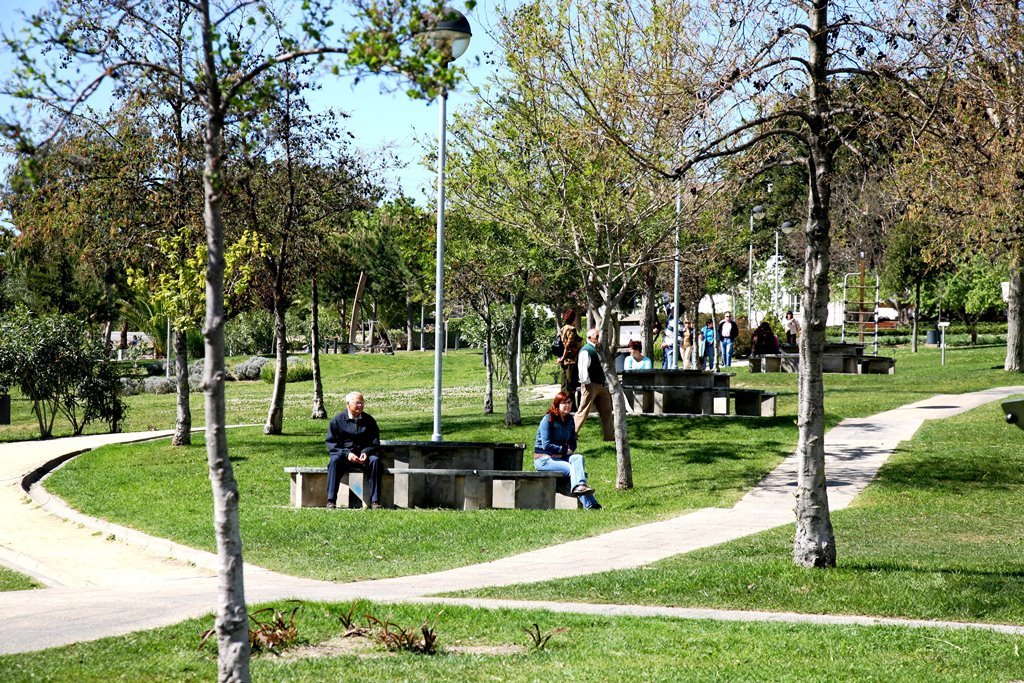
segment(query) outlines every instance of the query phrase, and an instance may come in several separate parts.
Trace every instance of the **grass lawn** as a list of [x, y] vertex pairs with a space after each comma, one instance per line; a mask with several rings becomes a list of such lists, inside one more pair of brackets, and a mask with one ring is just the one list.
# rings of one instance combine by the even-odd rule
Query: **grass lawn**
[[[795, 375], [747, 375], [741, 370], [737, 378], [748, 385], [773, 387], [780, 392], [779, 418], [771, 419], [683, 419], [629, 418], [636, 488], [625, 492], [614, 491], [615, 462], [613, 445], [600, 442], [596, 419], [586, 425], [580, 441], [591, 479], [605, 510], [598, 514], [557, 511], [482, 511], [469, 513], [444, 510], [334, 511], [289, 508], [284, 466], [326, 463], [322, 439], [326, 423], [308, 419], [309, 383], [290, 386], [285, 436], [263, 437], [260, 427], [229, 430], [229, 443], [241, 491], [241, 525], [247, 561], [288, 573], [339, 581], [419, 573], [468, 564], [669, 516], [689, 509], [731, 505], [795, 447]], [[106, 447], [76, 459], [49, 479], [47, 487], [85, 512], [203, 549], [213, 550], [212, 507], [201, 437], [193, 448], [171, 448], [166, 441]], [[828, 376], [830, 423], [846, 415], [865, 415], [942, 391], [963, 391], [1001, 384], [1011, 380], [999, 368], [1000, 348], [951, 353], [946, 368], [939, 368], [937, 354], [902, 354], [897, 376]], [[362, 388], [386, 438], [428, 439], [431, 431], [431, 355], [414, 353], [388, 357], [378, 355], [326, 356], [325, 372], [331, 410], [340, 409], [341, 397], [351, 388]], [[545, 404], [524, 402], [524, 427], [503, 427], [502, 416], [480, 414], [479, 354], [467, 351], [448, 354], [444, 433], [451, 440], [489, 440], [531, 443]], [[233, 383], [228, 386], [229, 411], [241, 421], [259, 421], [270, 389], [263, 383]], [[149, 407], [158, 398], [173, 419], [173, 396], [143, 398], [139, 403]]]
[[[362, 639], [340, 640], [339, 615], [347, 611], [347, 605], [305, 604], [296, 619], [301, 646], [277, 656], [267, 653], [253, 656], [253, 680], [294, 681], [337, 680], [466, 681], [522, 680], [558, 682], [584, 680], [620, 681], [741, 680], [806, 681], [867, 680], [992, 681], [1024, 678], [1024, 663], [1018, 653], [1021, 637], [984, 632], [882, 627], [847, 627], [754, 623], [746, 624], [652, 618], [611, 618], [527, 611], [485, 611], [446, 606], [440, 616], [429, 606], [384, 606], [361, 603], [356, 614], [371, 613], [409, 627], [437, 618], [439, 655], [389, 654], [383, 647]], [[197, 652], [198, 635], [212, 624], [212, 617], [160, 629], [34, 653], [0, 657], [4, 681], [71, 680], [209, 681], [216, 677], [215, 645]], [[543, 651], [530, 651], [523, 628], [535, 622], [545, 634], [556, 628], [568, 628], [552, 637]]]
[[1004, 423], [996, 403], [947, 420], [927, 423], [910, 443], [905, 443], [881, 470], [877, 479], [849, 509], [833, 514], [840, 567], [823, 572], [797, 569], [790, 560], [793, 532], [791, 525], [640, 568], [552, 582], [477, 591], [472, 594], [527, 599], [572, 599], [587, 602], [695, 606], [814, 613], [840, 613], [1024, 624], [1024, 530], [1024, 452], [1021, 431]]
[[41, 587], [40, 584], [29, 577], [0, 566], [0, 591], [14, 591], [32, 589]]

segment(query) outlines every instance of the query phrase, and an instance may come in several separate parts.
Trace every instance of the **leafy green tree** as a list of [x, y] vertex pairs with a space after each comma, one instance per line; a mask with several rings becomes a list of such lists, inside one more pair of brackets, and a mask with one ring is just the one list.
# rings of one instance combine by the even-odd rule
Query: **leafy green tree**
[[[318, 2], [303, 3], [294, 16], [279, 16], [271, 7], [243, 0], [152, 3], [144, 0], [56, 0], [22, 22], [15, 36], [4, 38], [18, 65], [11, 75], [11, 92], [44, 103], [33, 111], [57, 112], [58, 120], [45, 141], [53, 141], [77, 107], [109, 79], [116, 78], [119, 90], [137, 93], [150, 86], [151, 74], [164, 74], [168, 82], [189, 91], [201, 106], [204, 148], [203, 211], [207, 245], [204, 387], [208, 456], [221, 577], [216, 623], [220, 680], [249, 681], [248, 622], [242, 574], [243, 565], [237, 512], [238, 488], [228, 455], [225, 432], [223, 323], [224, 319], [224, 136], [227, 120], [278, 96], [282, 83], [266, 76], [279, 65], [301, 58], [344, 54], [346, 66], [375, 73], [394, 71], [409, 79], [411, 93], [428, 97], [453, 84], [457, 75], [441, 50], [428, 47], [420, 32], [440, 15], [439, 3], [429, 17], [415, 0], [397, 0], [381, 6], [372, 1], [355, 5], [356, 28], [336, 37], [328, 7]], [[0, 127], [24, 153], [35, 151], [32, 122], [7, 118]], [[183, 57], [172, 34], [165, 29], [181, 11], [189, 40]]]
[[90, 335], [88, 325], [67, 315], [55, 314], [38, 316], [21, 307], [0, 321], [0, 384], [17, 387], [32, 402], [42, 439], [52, 436], [54, 420], [58, 413], [65, 415], [72, 427], [74, 435], [80, 435], [88, 424], [96, 420], [106, 421], [111, 432], [117, 431], [126, 411], [125, 405], [120, 396], [120, 381], [113, 363], [109, 360], [102, 339], [97, 335]]
[[935, 245], [955, 261], [962, 252], [986, 251], [993, 260], [1008, 254], [1007, 278], [1009, 282], [1007, 349], [1003, 368], [1009, 372], [1024, 372], [1024, 153], [1024, 20], [1019, 2], [958, 2], [947, 6], [923, 1], [910, 4], [924, 22], [943, 27], [944, 40], [928, 43], [926, 53], [935, 70], [942, 75], [943, 98], [923, 112], [933, 124], [914, 137], [917, 144], [906, 158], [907, 175], [911, 177], [910, 206], [928, 214], [927, 219], [937, 226]]
[[933, 295], [937, 298], [940, 308], [955, 316], [965, 323], [970, 331], [972, 344], [977, 344], [977, 323], [984, 316], [992, 314], [1003, 309], [1004, 303], [1002, 299], [1001, 284], [1006, 268], [1004, 263], [994, 263], [986, 254], [976, 253], [955, 264], [953, 268], [939, 277]]
[[884, 285], [891, 290], [909, 290], [913, 292], [914, 300], [914, 311], [912, 327], [912, 350], [916, 353], [918, 349], [918, 327], [922, 309], [922, 287], [936, 276], [936, 266], [927, 260], [924, 253], [924, 246], [929, 240], [930, 232], [925, 225], [915, 222], [900, 222], [887, 232], [886, 239], [887, 244], [882, 277]]

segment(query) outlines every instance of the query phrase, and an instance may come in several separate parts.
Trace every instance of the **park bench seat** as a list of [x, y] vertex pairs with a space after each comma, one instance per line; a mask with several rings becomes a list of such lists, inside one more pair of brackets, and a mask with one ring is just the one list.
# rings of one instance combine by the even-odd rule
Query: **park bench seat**
[[[381, 502], [385, 507], [440, 507], [467, 510], [495, 508], [508, 509], [576, 509], [579, 505], [578, 499], [568, 494], [568, 478], [558, 473], [515, 470], [487, 470], [463, 468], [414, 468], [396, 466], [386, 468], [382, 483]], [[291, 504], [294, 508], [326, 506], [327, 467], [287, 467], [283, 469], [290, 477]], [[360, 472], [343, 472], [340, 477], [337, 507], [360, 507], [366, 504], [364, 493], [364, 474]]]
[[776, 417], [776, 393], [753, 388], [733, 388], [728, 391], [733, 401], [733, 411], [736, 416]]
[[[732, 412], [739, 416], [753, 416], [774, 417], [776, 413], [776, 394], [758, 389], [702, 387], [683, 387], [672, 385], [635, 385], [623, 388], [628, 408], [634, 413], [662, 415], [728, 415]], [[733, 403], [730, 411], [730, 399]]]
[[757, 373], [780, 372], [798, 372], [798, 354], [780, 353], [782, 354], [771, 354], [753, 355], [748, 359], [748, 367], [751, 372]]
[[865, 356], [860, 359], [860, 374], [895, 374], [895, 366], [896, 360], [890, 357], [872, 356]]

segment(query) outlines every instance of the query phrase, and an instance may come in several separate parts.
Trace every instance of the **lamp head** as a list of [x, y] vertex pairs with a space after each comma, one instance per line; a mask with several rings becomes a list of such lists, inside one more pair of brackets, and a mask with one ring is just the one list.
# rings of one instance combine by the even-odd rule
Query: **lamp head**
[[765, 208], [761, 205], [755, 205], [751, 210], [751, 214], [754, 219], [758, 220], [762, 219], [765, 215]]
[[448, 61], [453, 61], [465, 53], [469, 46], [472, 35], [470, 23], [462, 13], [452, 7], [444, 7], [439, 14], [428, 13], [425, 17], [426, 29], [421, 33], [432, 46], [448, 55]]
[[788, 235], [794, 231], [796, 227], [796, 223], [792, 221], [787, 220], [780, 225], [780, 229], [783, 233]]

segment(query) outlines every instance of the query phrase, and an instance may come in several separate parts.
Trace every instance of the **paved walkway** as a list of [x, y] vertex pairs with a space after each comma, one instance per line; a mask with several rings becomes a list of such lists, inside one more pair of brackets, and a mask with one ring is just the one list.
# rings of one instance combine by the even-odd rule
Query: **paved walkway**
[[[49, 589], [0, 593], [0, 653], [24, 652], [165, 625], [211, 612], [216, 600], [215, 556], [82, 515], [34, 484], [28, 499], [22, 489], [22, 478], [51, 460], [104, 445], [169, 435], [169, 431], [143, 434], [104, 435], [0, 445], [0, 563], [40, 579]], [[559, 578], [639, 566], [792, 522], [792, 500], [796, 482], [796, 459], [791, 455], [731, 509], [706, 508], [667, 520], [616, 531], [473, 566], [416, 576], [341, 584], [291, 577], [252, 566], [246, 566], [246, 597], [250, 603], [286, 598], [335, 601], [365, 598], [378, 601], [421, 600], [435, 593], [519, 583], [543, 565], [545, 578]], [[864, 489], [900, 441], [910, 438], [925, 420], [947, 417], [1024, 391], [1024, 385], [957, 395], [941, 395], [867, 418], [846, 420], [826, 435], [830, 509], [844, 509]], [[892, 623], [962, 627], [963, 625], [903, 620], [630, 606], [515, 603], [524, 606], [603, 614], [655, 614], [678, 617], [802, 621], [822, 623]], [[464, 600], [464, 604], [509, 606], [508, 601]], [[982, 625], [987, 628], [1024, 632], [1023, 628]]]

